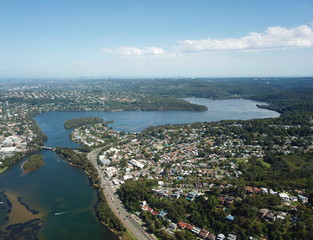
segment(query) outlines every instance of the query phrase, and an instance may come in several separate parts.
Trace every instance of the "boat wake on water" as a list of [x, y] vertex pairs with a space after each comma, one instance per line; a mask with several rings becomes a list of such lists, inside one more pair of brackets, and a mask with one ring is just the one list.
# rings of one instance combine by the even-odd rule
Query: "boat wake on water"
[[65, 214], [69, 212], [70, 211], [64, 211], [62, 212], [58, 212], [54, 214], [56, 216]]

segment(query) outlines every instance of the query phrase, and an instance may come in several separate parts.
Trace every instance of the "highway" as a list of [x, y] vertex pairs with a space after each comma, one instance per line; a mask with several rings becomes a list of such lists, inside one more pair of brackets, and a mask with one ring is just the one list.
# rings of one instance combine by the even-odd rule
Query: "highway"
[[121, 202], [115, 194], [115, 190], [111, 184], [108, 178], [104, 177], [104, 175], [97, 163], [97, 156], [101, 150], [101, 148], [87, 154], [87, 158], [91, 161], [98, 172], [99, 176], [101, 180], [101, 184], [103, 188], [104, 194], [108, 203], [108, 204], [114, 213], [121, 221], [125, 227], [136, 239], [141, 240], [156, 240], [156, 238], [150, 234], [146, 232], [143, 226], [135, 219], [136, 217], [126, 211]]

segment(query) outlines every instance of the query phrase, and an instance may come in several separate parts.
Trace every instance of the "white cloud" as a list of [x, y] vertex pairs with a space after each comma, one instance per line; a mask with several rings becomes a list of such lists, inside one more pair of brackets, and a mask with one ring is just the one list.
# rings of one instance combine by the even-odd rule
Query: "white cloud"
[[178, 41], [178, 46], [175, 47], [176, 51], [181, 52], [197, 52], [216, 51], [239, 50], [254, 50], [277, 49], [298, 48], [313, 47], [313, 33], [312, 28], [306, 25], [302, 25], [297, 27], [289, 29], [277, 26], [267, 28], [264, 33], [260, 33], [250, 32], [247, 36], [240, 38], [228, 38], [220, 40], [211, 38], [200, 40], [188, 40]]
[[211, 38], [196, 40], [182, 40], [177, 42], [178, 44], [172, 49], [175, 51], [165, 51], [164, 49], [156, 47], [147, 47], [141, 48], [129, 46], [120, 46], [116, 48], [103, 48], [102, 51], [106, 53], [122, 56], [162, 56], [168, 58], [173, 58], [184, 55], [187, 53], [196, 53], [230, 51], [253, 51], [258, 50], [281, 49], [304, 48], [313, 47], [313, 28], [307, 25], [302, 25], [294, 28], [286, 28], [278, 26], [268, 27], [263, 33], [251, 32], [246, 36], [239, 38], [233, 38], [217, 39]]
[[147, 47], [141, 48], [126, 46], [120, 46], [119, 48], [113, 49], [103, 48], [102, 50], [107, 53], [114, 54], [122, 56], [137, 56], [156, 55], [164, 55], [165, 53], [165, 52], [162, 48], [152, 47]]

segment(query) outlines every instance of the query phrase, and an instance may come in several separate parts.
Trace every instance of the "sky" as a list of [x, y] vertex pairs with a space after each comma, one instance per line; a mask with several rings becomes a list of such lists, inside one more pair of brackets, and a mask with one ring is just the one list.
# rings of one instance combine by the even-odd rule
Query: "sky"
[[2, 0], [0, 4], [0, 78], [24, 77], [45, 78], [112, 77], [263, 77], [313, 76], [313, 0], [156, 0], [116, 0], [112, 1], [102, 0]]

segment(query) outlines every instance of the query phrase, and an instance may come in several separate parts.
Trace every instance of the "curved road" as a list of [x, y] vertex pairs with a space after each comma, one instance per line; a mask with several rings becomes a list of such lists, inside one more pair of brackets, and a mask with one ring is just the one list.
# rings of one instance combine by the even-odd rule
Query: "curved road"
[[152, 235], [147, 233], [144, 228], [140, 223], [140, 222], [136, 220], [134, 216], [128, 213], [124, 208], [120, 201], [115, 194], [115, 189], [112, 187], [108, 178], [104, 177], [104, 174], [99, 167], [97, 163], [97, 155], [101, 152], [101, 148], [87, 154], [87, 158], [91, 161], [98, 172], [99, 176], [101, 180], [101, 184], [103, 188], [104, 194], [108, 203], [108, 204], [114, 213], [121, 221], [126, 228], [136, 239], [141, 240], [156, 240]]

